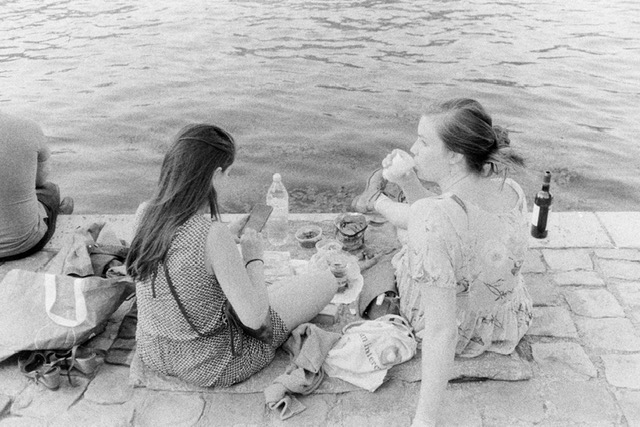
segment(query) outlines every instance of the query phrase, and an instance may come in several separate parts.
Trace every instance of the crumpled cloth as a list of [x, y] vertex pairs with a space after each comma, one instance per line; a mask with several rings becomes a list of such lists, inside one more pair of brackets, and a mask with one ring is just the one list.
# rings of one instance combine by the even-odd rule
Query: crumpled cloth
[[115, 267], [122, 266], [122, 262], [117, 261], [126, 258], [128, 249], [118, 238], [115, 232], [109, 224], [101, 223], [94, 223], [89, 226], [75, 232], [72, 236], [72, 240], [66, 245], [61, 250], [54, 258], [49, 265], [48, 270], [57, 274], [70, 275], [78, 277], [98, 276], [105, 277], [125, 276], [127, 272]]
[[289, 339], [283, 345], [283, 349], [292, 357], [292, 363], [286, 368], [285, 373], [277, 377], [272, 384], [264, 390], [266, 403], [270, 410], [280, 410], [280, 419], [285, 420], [307, 409], [291, 394], [295, 393], [304, 395], [308, 395], [317, 389], [323, 381], [325, 374], [322, 365], [328, 353], [336, 342], [340, 339], [341, 334], [325, 331], [313, 324], [303, 323], [293, 330]]

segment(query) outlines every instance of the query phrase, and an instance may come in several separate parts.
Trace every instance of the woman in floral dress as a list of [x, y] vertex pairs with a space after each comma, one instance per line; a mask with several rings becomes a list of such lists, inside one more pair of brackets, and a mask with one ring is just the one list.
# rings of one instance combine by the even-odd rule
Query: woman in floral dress
[[[402, 188], [408, 203], [398, 203], [381, 193], [385, 183], [380, 173], [374, 175], [360, 200], [386, 217], [399, 228], [407, 230], [403, 249], [392, 258], [400, 300], [400, 313], [409, 320], [422, 342], [422, 385], [414, 422], [414, 426], [435, 425], [440, 404], [449, 379], [454, 356], [473, 357], [488, 351], [510, 354], [532, 323], [532, 303], [523, 281], [521, 270], [527, 249], [528, 229], [526, 200], [522, 190], [516, 182], [505, 176], [508, 168], [522, 165], [522, 159], [511, 150], [506, 131], [492, 124], [492, 119], [478, 102], [470, 99], [455, 99], [429, 107], [420, 119], [417, 139], [411, 148], [416, 167], [394, 181]], [[419, 180], [438, 183], [441, 195], [429, 194]]]

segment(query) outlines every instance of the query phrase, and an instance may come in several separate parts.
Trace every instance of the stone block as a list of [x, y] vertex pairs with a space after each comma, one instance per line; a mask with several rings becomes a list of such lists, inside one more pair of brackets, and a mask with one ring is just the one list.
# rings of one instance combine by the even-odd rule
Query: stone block
[[607, 350], [628, 351], [640, 351], [640, 339], [636, 333], [632, 324], [629, 319], [623, 318], [610, 318], [594, 319], [581, 317], [576, 319], [576, 322], [581, 335], [583, 336], [590, 347]]
[[85, 393], [84, 398], [90, 401], [100, 404], [120, 404], [130, 400], [133, 394], [133, 387], [128, 383], [129, 371], [127, 367], [104, 364], [100, 369], [99, 373], [93, 380], [88, 387]]
[[600, 266], [604, 274], [608, 277], [636, 281], [640, 281], [640, 262], [620, 260], [606, 260], [604, 259], [599, 261]]
[[543, 394], [547, 411], [547, 417], [544, 425], [563, 426], [582, 426], [586, 425], [593, 426], [607, 426], [618, 425], [619, 416], [613, 399], [605, 385], [596, 381], [556, 381], [544, 383]]
[[598, 258], [609, 259], [614, 259], [632, 261], [640, 261], [640, 250], [632, 249], [595, 249], [595, 253]]
[[529, 249], [526, 254], [525, 259], [522, 271], [524, 273], [542, 273], [546, 272], [546, 267], [542, 259], [540, 250]]
[[[207, 403], [205, 411], [202, 415], [200, 425], [204, 426], [225, 425], [265, 425], [268, 417], [263, 393], [235, 394], [220, 394], [205, 395], [205, 399]], [[295, 423], [295, 416], [292, 421]]]
[[56, 252], [48, 251], [39, 251], [32, 255], [19, 260], [11, 261], [0, 264], [0, 282], [8, 272], [14, 269], [18, 269], [30, 271], [41, 271], [54, 256]]
[[597, 216], [605, 227], [617, 247], [624, 248], [640, 248], [640, 212], [597, 212]]
[[525, 283], [528, 291], [533, 301], [534, 306], [555, 306], [561, 304], [562, 300], [558, 288], [551, 280], [548, 275], [538, 274], [525, 274]]
[[[410, 392], [419, 390], [417, 386], [409, 387], [404, 387], [403, 381], [391, 380], [386, 382], [373, 393], [365, 390], [361, 390], [337, 395], [336, 410], [335, 416], [342, 417], [344, 421], [344, 425], [358, 425], [346, 421], [348, 418], [354, 416], [374, 419], [378, 416], [383, 417], [387, 415], [393, 415], [398, 418], [404, 416], [409, 417], [409, 421], [413, 416], [418, 397], [418, 393], [414, 394]], [[403, 402], [403, 405], [399, 405], [398, 402]]]
[[[472, 402], [469, 393], [461, 393], [453, 387], [449, 387], [446, 391], [438, 417], [439, 421], [437, 424], [438, 426], [457, 427], [480, 427], [483, 425], [482, 420], [482, 415], [476, 403]], [[419, 388], [415, 393], [417, 397], [419, 392]]]
[[27, 378], [21, 374], [18, 368], [17, 361], [17, 356], [14, 356], [0, 363], [0, 395], [6, 395], [12, 398], [14, 398], [22, 392], [29, 385]]
[[11, 416], [6, 418], [2, 418], [1, 423], [2, 427], [48, 427], [49, 425], [46, 420], [29, 417], [13, 417]]
[[134, 225], [135, 215], [128, 214], [116, 215], [92, 214], [94, 215], [62, 215], [58, 217], [56, 228], [56, 232], [45, 247], [45, 250], [52, 250], [57, 251], [70, 241], [74, 233], [79, 229], [87, 227], [94, 223], [105, 223], [111, 226], [119, 239], [124, 240], [128, 244], [130, 244], [134, 234]]
[[640, 391], [624, 390], [619, 390], [615, 392], [616, 398], [622, 410], [628, 426], [640, 426]]
[[530, 380], [519, 382], [495, 382], [491, 381], [482, 383], [478, 393], [474, 396], [473, 400], [483, 415], [483, 425], [508, 426], [523, 425], [533, 425], [541, 423], [545, 417], [544, 401], [539, 391], [539, 382]]
[[134, 425], [142, 427], [179, 426], [192, 426], [196, 424], [201, 417], [205, 408], [205, 400], [198, 394], [183, 394], [159, 392], [157, 393], [149, 393], [139, 409], [137, 407], [134, 420]]
[[532, 324], [526, 335], [541, 336], [547, 336], [559, 338], [578, 338], [577, 331], [569, 313], [564, 307], [534, 307], [533, 311], [534, 317]]
[[575, 343], [567, 342], [555, 342], [553, 343], [536, 343], [532, 344], [533, 353], [534, 359], [544, 373], [546, 373], [553, 377], [571, 380], [584, 380], [597, 377], [597, 370], [581, 346]]
[[83, 377], [72, 377], [73, 385], [70, 385], [66, 378], [62, 378], [60, 388], [54, 391], [46, 389], [44, 386], [37, 384], [30, 384], [20, 395], [16, 397], [11, 408], [11, 414], [26, 417], [38, 418], [43, 420], [50, 421], [54, 420], [70, 408], [83, 394], [87, 387], [89, 380]]
[[133, 421], [135, 406], [132, 401], [125, 404], [104, 405], [99, 404], [83, 399], [76, 404], [51, 423], [51, 427], [83, 426], [100, 427], [125, 427], [133, 425]]
[[536, 239], [530, 236], [529, 243], [529, 248], [594, 248], [598, 247], [605, 248], [612, 248], [614, 246], [605, 229], [593, 212], [551, 212], [548, 223], [548, 237], [544, 239]]
[[620, 299], [625, 306], [634, 308], [636, 307], [640, 307], [640, 282], [617, 282], [611, 285], [614, 290], [618, 294]]
[[573, 289], [569, 290], [565, 290], [564, 294], [573, 313], [583, 316], [595, 318], [616, 317], [624, 317], [625, 313], [613, 295], [608, 291], [604, 289]]
[[604, 363], [606, 379], [612, 385], [616, 387], [640, 390], [640, 354], [620, 355], [622, 354], [609, 354], [601, 356]]
[[602, 278], [594, 271], [571, 271], [569, 272], [556, 273], [553, 277], [556, 284], [560, 286], [604, 286], [605, 284]]
[[[408, 415], [385, 414], [369, 415], [345, 414], [340, 424], [327, 424], [330, 425], [353, 426], [382, 427], [399, 426], [407, 426], [411, 425], [412, 417]], [[313, 424], [305, 424], [305, 426], [326, 425], [321, 423]], [[298, 426], [302, 424], [295, 424]]]
[[593, 270], [593, 263], [588, 251], [583, 249], [560, 249], [554, 250], [550, 249], [546, 249], [542, 251], [545, 260], [552, 270], [572, 271], [575, 270]]

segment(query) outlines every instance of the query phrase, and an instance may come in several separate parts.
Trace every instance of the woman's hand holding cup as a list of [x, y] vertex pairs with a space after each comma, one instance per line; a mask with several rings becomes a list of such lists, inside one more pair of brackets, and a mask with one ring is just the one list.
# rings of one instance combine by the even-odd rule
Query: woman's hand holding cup
[[395, 149], [382, 160], [383, 171], [382, 176], [389, 181], [401, 185], [404, 181], [409, 180], [415, 166], [415, 162], [412, 156], [408, 153], [399, 149]]

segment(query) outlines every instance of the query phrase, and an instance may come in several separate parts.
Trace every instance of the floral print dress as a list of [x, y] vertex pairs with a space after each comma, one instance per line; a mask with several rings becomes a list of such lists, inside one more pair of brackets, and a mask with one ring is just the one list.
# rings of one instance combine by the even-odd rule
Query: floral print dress
[[418, 201], [412, 205], [407, 234], [407, 240], [402, 249], [393, 259], [400, 298], [400, 310], [413, 326], [417, 336], [421, 339], [424, 331], [424, 311], [421, 299], [421, 290], [428, 285], [456, 289], [458, 335], [456, 354], [463, 357], [475, 357], [486, 350], [509, 355], [532, 323], [532, 302], [524, 283], [521, 271], [528, 245], [528, 226], [526, 200], [520, 185], [507, 178], [504, 184], [514, 189], [518, 195], [518, 202], [511, 211], [503, 213], [490, 213], [471, 203], [464, 202], [451, 193]]

